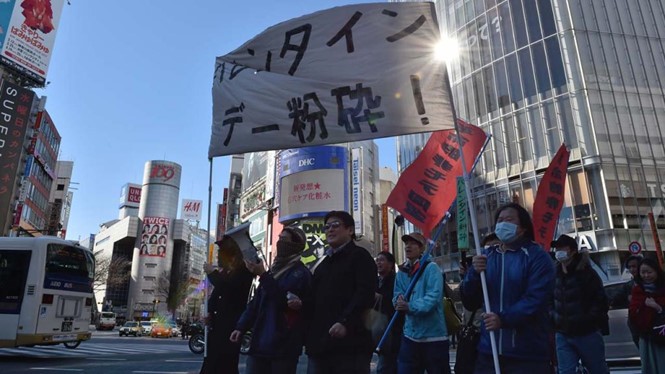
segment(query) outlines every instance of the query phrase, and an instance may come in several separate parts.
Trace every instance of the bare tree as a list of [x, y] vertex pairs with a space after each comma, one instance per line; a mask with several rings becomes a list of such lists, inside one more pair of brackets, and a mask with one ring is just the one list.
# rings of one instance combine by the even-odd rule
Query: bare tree
[[96, 260], [95, 272], [93, 284], [93, 288], [95, 292], [99, 291], [105, 287], [113, 287], [123, 285], [127, 280], [131, 267], [131, 261], [123, 257], [117, 257], [113, 259], [109, 256], [105, 256], [102, 254], [102, 250], [94, 251], [95, 262]]
[[166, 301], [168, 311], [174, 316], [176, 310], [188, 295], [190, 286], [187, 282], [181, 281], [176, 284], [172, 285], [170, 272], [164, 271], [160, 275], [155, 281], [155, 294], [158, 298]]

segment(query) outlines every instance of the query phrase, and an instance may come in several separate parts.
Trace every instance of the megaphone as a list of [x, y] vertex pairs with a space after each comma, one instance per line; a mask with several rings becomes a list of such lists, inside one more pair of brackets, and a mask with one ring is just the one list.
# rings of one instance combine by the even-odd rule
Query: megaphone
[[249, 234], [249, 230], [251, 223], [247, 222], [236, 227], [226, 232], [218, 242], [216, 242], [220, 249], [220, 255], [221, 257], [241, 255], [243, 259], [251, 262], [258, 263], [262, 258], [261, 253], [254, 245]]

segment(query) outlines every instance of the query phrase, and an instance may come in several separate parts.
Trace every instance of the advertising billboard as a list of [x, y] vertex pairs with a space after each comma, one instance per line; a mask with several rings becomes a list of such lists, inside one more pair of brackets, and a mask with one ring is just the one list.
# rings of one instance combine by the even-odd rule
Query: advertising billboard
[[142, 186], [137, 184], [128, 183], [123, 186], [121, 190], [120, 201], [120, 207], [127, 207], [138, 208], [140, 204], [141, 196], [141, 190]]
[[314, 219], [307, 219], [299, 222], [300, 228], [305, 232], [307, 243], [304, 251], [301, 257], [302, 262], [311, 269], [317, 262], [320, 259], [324, 256], [326, 244], [326, 234], [323, 227], [324, 223], [322, 218]]
[[142, 233], [140, 245], [140, 256], [165, 257], [167, 247], [169, 231], [170, 219], [162, 217], [144, 217]]
[[266, 175], [266, 172], [269, 156], [274, 156], [274, 152], [268, 151], [261, 151], [259, 152], [253, 152], [246, 154], [243, 160], [243, 178], [242, 191], [244, 192], [249, 189], [263, 177]]
[[279, 195], [280, 217], [280, 222], [284, 222], [305, 217], [322, 217], [331, 210], [348, 210], [348, 195], [346, 165], [347, 161], [347, 148], [336, 146], [318, 146], [285, 151], [280, 154], [280, 191]]
[[181, 219], [186, 220], [200, 221], [201, 219], [202, 200], [183, 199], [182, 202], [181, 215]]
[[165, 161], [163, 162], [156, 161], [152, 161], [150, 170], [147, 182], [147, 184], [155, 183], [168, 185], [174, 187], [179, 188], [180, 184], [180, 175], [181, 169], [177, 164], [170, 162]]
[[48, 68], [54, 45], [58, 26], [64, 3], [64, 0], [5, 0], [0, 3], [0, 25], [2, 32], [0, 36], [0, 61], [6, 65], [41, 85], [45, 85]]
[[[14, 191], [16, 184], [16, 176], [21, 162], [21, 158], [33, 102], [35, 96], [34, 92], [3, 80], [0, 89], [0, 101], [3, 105], [0, 114], [0, 212], [9, 212], [13, 211]], [[1, 214], [0, 219], [0, 229], [4, 229], [8, 223], [8, 214]]]
[[352, 191], [352, 213], [355, 223], [355, 234], [358, 235], [362, 234], [363, 228], [363, 217], [362, 212], [363, 196], [361, 187], [363, 175], [362, 168], [363, 170], [362, 149], [358, 148], [353, 148], [351, 151], [351, 174], [352, 183], [351, 187]]

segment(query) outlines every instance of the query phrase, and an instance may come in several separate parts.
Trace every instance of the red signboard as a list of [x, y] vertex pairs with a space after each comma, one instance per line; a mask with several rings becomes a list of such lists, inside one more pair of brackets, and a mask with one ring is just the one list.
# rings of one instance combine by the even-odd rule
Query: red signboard
[[128, 189], [128, 201], [134, 203], [140, 204], [141, 194], [141, 188], [131, 187], [131, 185]]
[[388, 215], [388, 205], [383, 203], [381, 207], [382, 211], [381, 217], [382, 229], [382, 251], [390, 252], [389, 243], [389, 238], [390, 232], [389, 234]]

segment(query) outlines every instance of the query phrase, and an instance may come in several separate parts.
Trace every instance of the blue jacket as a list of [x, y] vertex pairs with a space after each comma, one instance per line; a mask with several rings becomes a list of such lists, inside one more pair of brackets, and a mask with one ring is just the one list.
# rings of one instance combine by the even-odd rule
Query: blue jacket
[[[549, 318], [549, 311], [552, 303], [555, 273], [554, 265], [550, 256], [537, 243], [523, 239], [504, 252], [500, 252], [500, 245], [493, 246], [483, 252], [487, 257], [486, 277], [491, 311], [499, 315], [502, 328], [495, 333], [499, 355], [526, 360], [550, 360], [551, 353], [549, 341], [552, 328]], [[467, 309], [473, 310], [483, 304], [483, 299], [480, 276], [471, 266], [461, 286], [462, 301]], [[479, 351], [491, 355], [491, 347], [489, 333], [482, 324], [480, 342], [478, 346]]]
[[[290, 269], [285, 272], [279, 279], [275, 280], [270, 272], [263, 273], [259, 278], [260, 282], [255, 295], [238, 321], [236, 329], [244, 332], [252, 328], [252, 338], [249, 350], [249, 355], [268, 358], [299, 356], [302, 352], [302, 347], [304, 342], [305, 324], [303, 309], [306, 303], [311, 302], [311, 272], [299, 261]], [[287, 294], [288, 290], [298, 296], [303, 302], [303, 307], [298, 312], [287, 307]]]
[[[423, 273], [417, 282], [413, 290], [409, 299], [409, 310], [406, 314], [403, 331], [405, 336], [417, 340], [422, 339], [447, 338], [447, 332], [443, 310], [442, 299], [443, 301], [443, 279], [439, 267], [434, 263], [429, 262], [425, 268]], [[396, 276], [393, 301], [393, 305], [396, 302], [399, 295], [405, 295], [412, 278], [409, 274], [403, 271], [399, 271]]]

